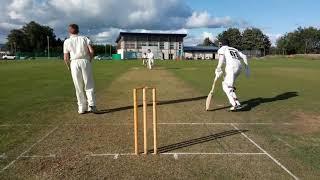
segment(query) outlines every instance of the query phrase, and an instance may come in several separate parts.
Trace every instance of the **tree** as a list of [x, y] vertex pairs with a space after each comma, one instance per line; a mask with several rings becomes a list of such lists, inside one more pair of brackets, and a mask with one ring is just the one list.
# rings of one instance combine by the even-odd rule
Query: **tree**
[[[256, 28], [246, 29], [242, 34], [239, 29], [235, 28], [229, 28], [229, 29], [219, 34], [217, 38], [220, 42], [226, 39], [229, 41], [230, 46], [234, 47], [241, 50], [261, 50], [267, 54], [268, 54], [271, 46], [271, 42], [268, 36], [264, 34], [263, 33], [260, 29]], [[215, 42], [216, 45], [219, 42]]]
[[293, 54], [314, 53], [320, 53], [320, 30], [316, 28], [312, 27], [305, 28], [299, 27], [298, 29], [292, 32], [286, 34], [277, 40], [277, 48], [281, 50], [285, 51], [286, 54]]
[[204, 46], [211, 46], [215, 44], [211, 41], [209, 37], [207, 37], [207, 39], [206, 37], [201, 45]]
[[286, 54], [286, 50], [288, 43], [287, 39], [284, 35], [283, 37], [281, 37], [277, 40], [276, 44], [277, 46], [277, 50], [281, 52], [279, 53], [284, 55]]
[[[115, 47], [109, 44], [104, 45], [100, 45], [94, 44], [96, 45], [93, 45], [94, 50], [96, 55], [98, 55], [111, 56], [114, 52], [115, 54], [116, 49]], [[110, 52], [110, 47], [111, 49], [111, 55]]]
[[7, 46], [9, 50], [13, 51], [15, 50], [19, 51], [23, 51], [27, 50], [28, 44], [28, 40], [25, 35], [23, 31], [21, 30], [11, 30], [11, 31], [7, 38], [8, 40], [6, 47]]
[[58, 39], [59, 40], [57, 40], [55, 35], [53, 29], [48, 26], [44, 26], [37, 23], [33, 21], [31, 21], [31, 22], [27, 24], [20, 29], [15, 29], [10, 32], [7, 38], [8, 39], [7, 46], [11, 48], [13, 44], [17, 50], [27, 52], [43, 52], [48, 49], [47, 48], [47, 37], [49, 37], [50, 45], [53, 48], [62, 46], [62, 41]]
[[240, 30], [236, 28], [229, 28], [228, 30], [224, 31], [217, 36], [217, 38], [220, 42], [225, 40], [226, 38], [229, 42], [231, 44], [229, 45], [238, 49], [242, 49], [242, 36]]
[[264, 34], [263, 33], [260, 29], [256, 28], [249, 28], [251, 29], [246, 29], [242, 34], [243, 45], [243, 49], [250, 50], [262, 50], [266, 53], [269, 52], [271, 46], [271, 42], [269, 39], [269, 37]]

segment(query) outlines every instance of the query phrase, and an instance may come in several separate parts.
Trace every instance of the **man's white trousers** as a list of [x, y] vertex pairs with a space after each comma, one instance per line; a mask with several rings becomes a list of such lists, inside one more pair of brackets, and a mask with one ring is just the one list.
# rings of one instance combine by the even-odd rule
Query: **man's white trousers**
[[74, 83], [76, 93], [78, 104], [79, 112], [87, 111], [88, 110], [88, 106], [95, 106], [96, 104], [95, 96], [94, 81], [92, 71], [92, 66], [90, 61], [85, 59], [80, 59], [76, 60], [72, 60], [70, 65], [71, 69], [72, 78]]
[[241, 71], [241, 66], [235, 66], [231, 67], [226, 67], [226, 71], [225, 69], [226, 75], [222, 84], [223, 89], [226, 94], [231, 105], [235, 107], [236, 106], [240, 105], [240, 102], [239, 102], [237, 97], [235, 91], [236, 90], [234, 85], [235, 83], [236, 78], [240, 75]]
[[152, 67], [154, 64], [154, 59], [148, 59], [147, 62], [148, 69], [152, 69]]

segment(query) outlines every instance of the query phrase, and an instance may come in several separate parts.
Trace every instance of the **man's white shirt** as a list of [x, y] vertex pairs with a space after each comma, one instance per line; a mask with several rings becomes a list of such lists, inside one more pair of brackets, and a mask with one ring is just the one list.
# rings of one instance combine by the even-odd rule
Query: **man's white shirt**
[[150, 53], [147, 53], [147, 59], [149, 60], [153, 60], [154, 59], [154, 55], [151, 51]]
[[88, 37], [77, 35], [71, 35], [64, 43], [64, 53], [70, 53], [70, 60], [83, 59], [91, 60], [90, 59], [90, 58], [88, 46], [89, 44], [90, 46], [91, 42]]
[[219, 56], [223, 56], [223, 59], [221, 60], [220, 58], [220, 61], [223, 61], [222, 63], [226, 63], [226, 67], [242, 66], [241, 65], [241, 61], [239, 60], [243, 60], [247, 65], [247, 57], [242, 53], [238, 50], [234, 48], [227, 46], [222, 46], [218, 51]]

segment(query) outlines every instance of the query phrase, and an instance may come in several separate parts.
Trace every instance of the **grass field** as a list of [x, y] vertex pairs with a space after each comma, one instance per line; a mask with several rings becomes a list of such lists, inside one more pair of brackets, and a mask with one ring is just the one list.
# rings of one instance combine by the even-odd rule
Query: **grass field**
[[[214, 68], [217, 62], [205, 61], [157, 62], [157, 67], [151, 71], [146, 70], [138, 61], [115, 62], [111, 61], [95, 62], [94, 67], [99, 114], [88, 114], [80, 116], [77, 112], [73, 86], [69, 72], [65, 68], [63, 62], [58, 60], [44, 61], [22, 61], [0, 62], [0, 179], [173, 179], [318, 179], [320, 175], [320, 98], [319, 90], [320, 60], [308, 60], [301, 58], [276, 58], [251, 61], [252, 76], [249, 80], [243, 76], [239, 77], [237, 94], [246, 107], [243, 112], [231, 113], [227, 111], [229, 105], [219, 83], [215, 93], [211, 111], [205, 113], [204, 108], [205, 99], [212, 84]], [[133, 128], [132, 89], [143, 85], [154, 86], [158, 88], [159, 139], [160, 155], [137, 156], [133, 155]], [[151, 145], [151, 134], [152, 126], [149, 127]]]

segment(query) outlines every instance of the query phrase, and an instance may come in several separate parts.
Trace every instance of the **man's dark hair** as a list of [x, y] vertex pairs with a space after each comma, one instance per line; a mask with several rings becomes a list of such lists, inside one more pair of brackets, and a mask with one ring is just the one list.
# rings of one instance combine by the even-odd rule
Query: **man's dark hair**
[[229, 40], [225, 38], [223, 38], [220, 42], [222, 46], [229, 46], [230, 44]]
[[70, 24], [69, 27], [70, 28], [69, 32], [72, 34], [78, 34], [79, 32], [79, 26], [76, 24]]

